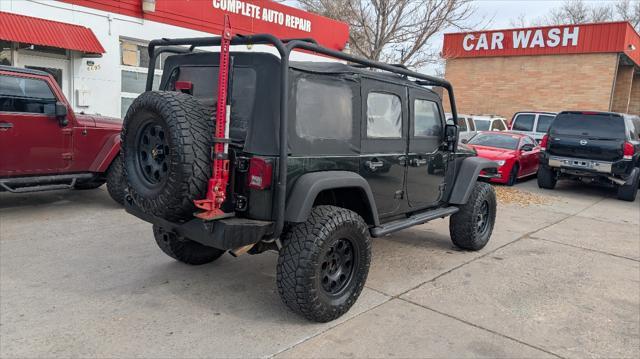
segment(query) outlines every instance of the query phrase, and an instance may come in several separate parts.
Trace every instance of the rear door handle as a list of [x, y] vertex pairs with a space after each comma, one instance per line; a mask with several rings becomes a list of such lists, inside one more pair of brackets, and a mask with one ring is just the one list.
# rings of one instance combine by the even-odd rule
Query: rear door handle
[[377, 169], [384, 166], [384, 163], [381, 161], [371, 160], [373, 161], [366, 161], [365, 164], [370, 169], [375, 171]]
[[13, 128], [13, 123], [7, 122], [0, 122], [0, 130], [6, 131], [7, 130]]
[[415, 158], [410, 161], [410, 165], [416, 167], [421, 166], [427, 164], [427, 159], [421, 159]]

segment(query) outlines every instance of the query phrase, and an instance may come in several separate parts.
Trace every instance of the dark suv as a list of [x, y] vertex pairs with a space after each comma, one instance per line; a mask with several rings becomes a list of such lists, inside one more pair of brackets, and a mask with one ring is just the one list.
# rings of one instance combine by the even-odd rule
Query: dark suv
[[540, 144], [543, 149], [540, 156], [540, 166], [538, 174], [538, 185], [542, 188], [551, 189], [555, 187], [557, 179], [562, 178], [574, 179], [617, 187], [619, 200], [635, 201], [640, 179], [640, 117], [608, 112], [590, 112], [566, 111], [558, 114]]
[[[367, 277], [371, 258], [370, 237], [379, 237], [432, 220], [451, 216], [450, 230], [453, 243], [463, 249], [478, 250], [484, 247], [491, 236], [496, 213], [496, 196], [490, 184], [475, 182], [481, 170], [495, 173], [498, 164], [479, 158], [472, 152], [457, 150], [457, 127], [446, 125], [441, 100], [428, 86], [441, 86], [448, 90], [455, 119], [455, 105], [450, 83], [396, 66], [365, 60], [324, 48], [308, 40], [283, 41], [268, 35], [232, 38], [232, 44], [270, 44], [279, 51], [280, 57], [265, 53], [231, 52], [229, 72], [230, 115], [228, 135], [223, 138], [213, 136], [217, 96], [224, 96], [218, 86], [221, 53], [191, 52], [197, 46], [219, 46], [220, 38], [157, 40], [150, 43], [149, 49], [152, 60], [164, 52], [179, 52], [166, 59], [159, 91], [148, 91], [136, 99], [126, 115], [122, 139], [128, 190], [126, 201], [127, 211], [152, 224], [157, 243], [166, 254], [188, 264], [210, 263], [226, 252], [256, 254], [269, 250], [278, 251], [277, 286], [282, 299], [291, 309], [314, 321], [331, 321], [346, 312], [359, 296]], [[221, 218], [208, 219], [194, 206], [212, 186], [212, 158], [228, 158], [229, 180]], [[351, 65], [340, 63], [289, 62], [289, 54], [295, 47], [355, 63]], [[228, 145], [228, 154], [212, 153], [216, 142]], [[154, 66], [150, 64], [147, 90], [151, 88]], [[190, 51], [169, 46], [190, 45]]]

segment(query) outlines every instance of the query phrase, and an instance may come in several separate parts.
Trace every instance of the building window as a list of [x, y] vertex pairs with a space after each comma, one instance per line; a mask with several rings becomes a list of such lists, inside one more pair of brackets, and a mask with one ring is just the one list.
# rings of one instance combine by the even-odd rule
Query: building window
[[[123, 40], [120, 41], [121, 64], [121, 116], [124, 118], [128, 109], [135, 98], [145, 91], [148, 68], [150, 58], [148, 54], [148, 47], [145, 42], [130, 40]], [[162, 54], [156, 62], [156, 70], [154, 74], [153, 90], [158, 90], [162, 74], [162, 67], [168, 54]]]
[[0, 41], [0, 65], [3, 65], [12, 66], [13, 63], [12, 58], [12, 43], [7, 41]]

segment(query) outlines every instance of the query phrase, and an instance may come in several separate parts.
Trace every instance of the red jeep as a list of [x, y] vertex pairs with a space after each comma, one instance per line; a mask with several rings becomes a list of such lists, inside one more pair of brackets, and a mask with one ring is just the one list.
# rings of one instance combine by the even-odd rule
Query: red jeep
[[91, 189], [99, 187], [106, 182], [109, 194], [117, 202], [122, 203], [124, 198], [122, 167], [120, 156], [120, 134], [123, 123], [118, 119], [74, 113], [60, 88], [51, 75], [41, 71], [4, 66], [0, 66], [0, 191], [19, 193], [59, 189]]

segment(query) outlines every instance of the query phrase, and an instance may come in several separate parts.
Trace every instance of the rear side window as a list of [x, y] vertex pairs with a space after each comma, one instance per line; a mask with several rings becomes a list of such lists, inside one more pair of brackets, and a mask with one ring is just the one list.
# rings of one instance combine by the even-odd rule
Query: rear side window
[[467, 127], [465, 118], [461, 118], [459, 117], [456, 124], [458, 125], [460, 131], [467, 131]]
[[353, 104], [353, 94], [351, 88], [346, 84], [300, 78], [297, 83], [296, 106], [296, 132], [299, 137], [310, 139], [334, 139], [343, 140], [352, 138], [353, 122], [352, 118]]
[[372, 92], [367, 96], [367, 137], [372, 138], [401, 138], [402, 128], [402, 115], [401, 100], [399, 96], [393, 94]]
[[534, 114], [521, 114], [517, 116], [516, 115], [512, 128], [512, 130], [517, 131], [533, 131], [535, 116]]
[[555, 118], [555, 116], [545, 115], [539, 115], [538, 120], [538, 122], [536, 128], [536, 132], [546, 133], [548, 130], [551, 124]]
[[617, 116], [613, 116], [606, 114], [587, 114], [570, 113], [557, 115], [550, 128], [550, 133], [554, 135], [579, 136], [584, 136], [607, 139], [620, 139], [625, 138], [625, 129], [624, 118]]
[[[242, 132], [246, 131], [254, 109], [257, 77], [255, 69], [242, 67], [234, 67], [231, 98], [232, 106], [231, 120], [232, 137], [237, 136], [239, 131]], [[169, 90], [175, 91], [175, 82], [180, 81], [191, 82], [193, 85], [193, 96], [199, 100], [206, 106], [211, 108], [215, 108], [217, 97], [217, 81], [219, 68], [211, 66], [184, 66], [175, 71], [172, 75], [168, 84]]]
[[19, 77], [9, 76], [0, 76], [0, 111], [5, 112], [33, 113], [42, 114], [52, 113], [54, 110], [56, 98], [49, 86], [44, 80]]
[[416, 99], [414, 103], [414, 136], [418, 137], [439, 136], [442, 132], [442, 126], [440, 112], [436, 103], [432, 101]]
[[475, 119], [477, 120], [473, 120], [477, 129], [480, 131], [485, 131], [489, 130], [490, 125], [490, 121], [489, 120]]
[[507, 129], [502, 121], [502, 120], [496, 120], [492, 122], [491, 128], [492, 132], [494, 130], [503, 131]]

